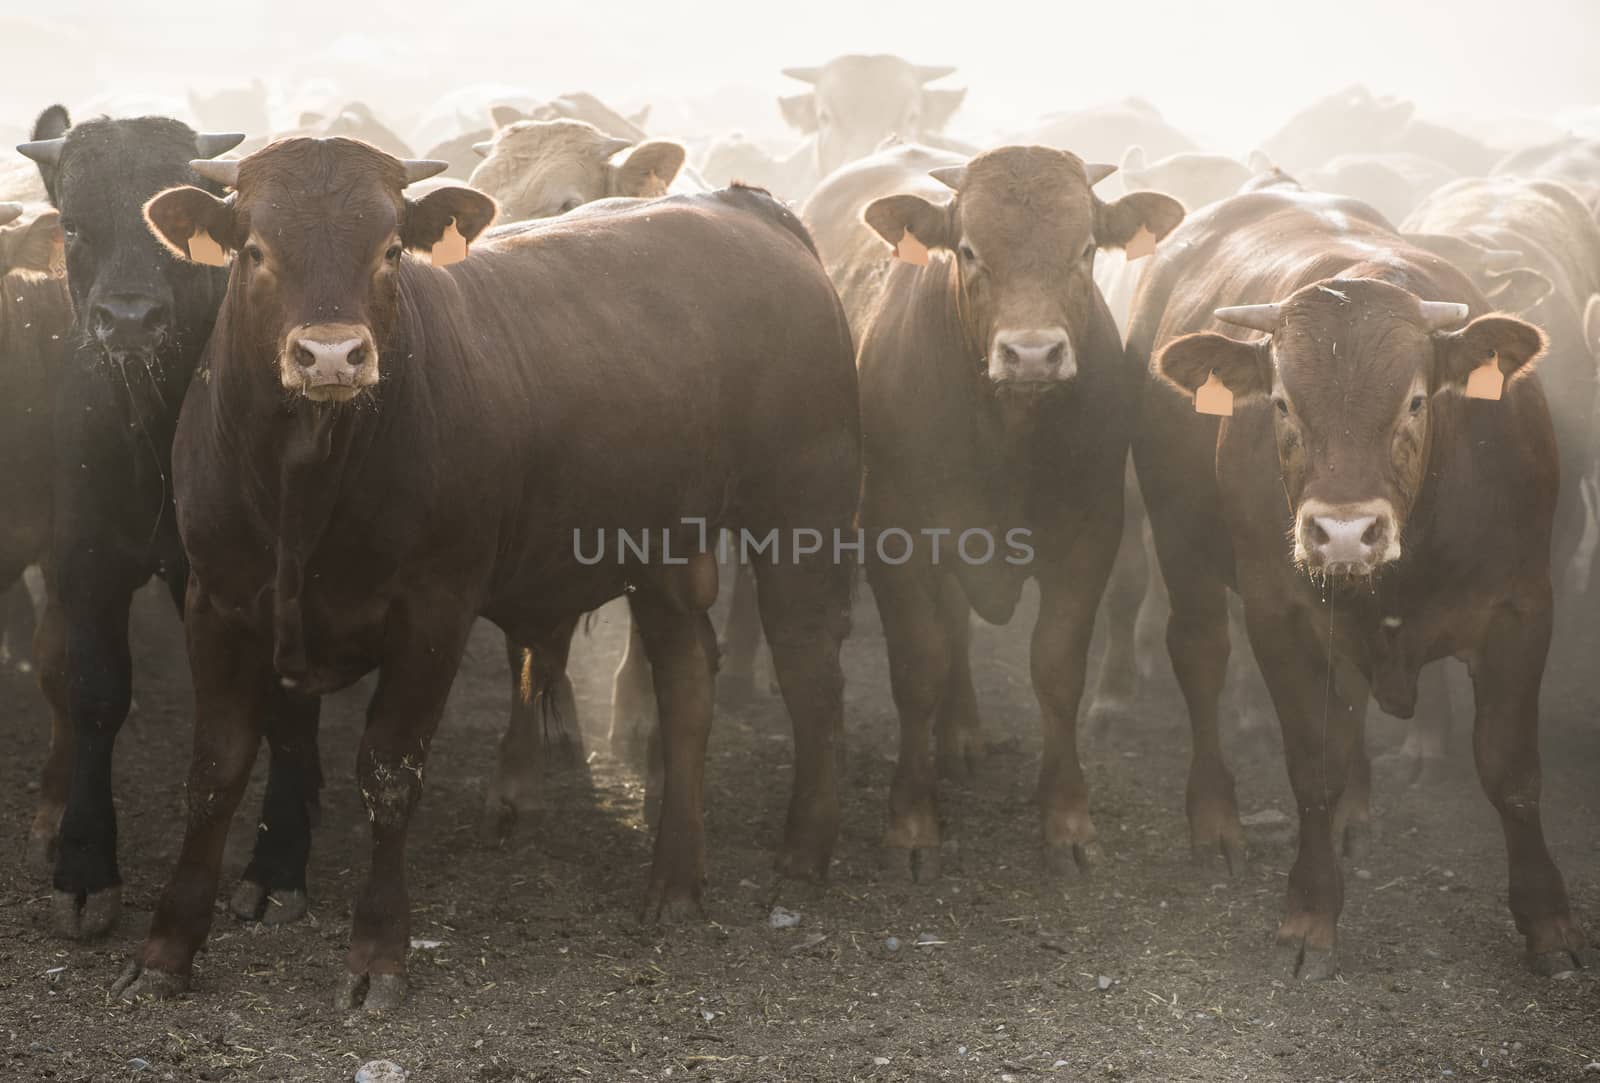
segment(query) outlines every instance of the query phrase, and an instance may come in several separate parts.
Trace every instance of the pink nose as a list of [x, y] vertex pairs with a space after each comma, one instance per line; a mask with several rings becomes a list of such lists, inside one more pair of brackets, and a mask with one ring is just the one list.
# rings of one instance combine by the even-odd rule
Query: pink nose
[[990, 362], [990, 378], [998, 382], [1040, 383], [1062, 381], [1076, 374], [1076, 367], [1069, 338], [1064, 330], [1049, 329], [1002, 333], [996, 336]]
[[1304, 516], [1301, 525], [1303, 544], [1312, 567], [1335, 574], [1369, 574], [1383, 559], [1388, 548], [1390, 525], [1386, 516], [1369, 514], [1349, 516], [1329, 515]]

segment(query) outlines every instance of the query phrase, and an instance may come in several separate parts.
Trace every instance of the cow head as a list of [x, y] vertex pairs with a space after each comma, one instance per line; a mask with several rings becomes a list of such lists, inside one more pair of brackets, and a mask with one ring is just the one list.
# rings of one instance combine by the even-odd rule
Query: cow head
[[465, 187], [441, 187], [414, 201], [403, 195], [406, 185], [440, 172], [443, 162], [401, 160], [356, 140], [297, 137], [276, 142], [236, 162], [194, 163], [210, 178], [235, 189], [225, 200], [194, 186], [171, 188], [150, 200], [144, 211], [149, 224], [177, 257], [201, 259], [212, 244], [236, 253], [229, 282], [230, 317], [242, 320], [243, 341], [273, 343], [281, 386], [317, 402], [345, 402], [378, 383], [386, 340], [398, 312], [403, 251], [472, 241], [492, 222], [496, 207], [489, 197]]
[[916, 244], [953, 253], [962, 299], [960, 307], [969, 342], [979, 350], [987, 377], [995, 387], [1015, 392], [1047, 390], [1061, 385], [1077, 374], [1077, 352], [1085, 347], [1099, 297], [1092, 273], [1098, 247], [1123, 248], [1136, 238], [1161, 239], [1183, 220], [1183, 208], [1172, 198], [1155, 192], [1133, 193], [1107, 205], [1093, 195], [1092, 186], [1115, 169], [1109, 165], [1087, 165], [1071, 153], [1043, 147], [1008, 147], [984, 153], [965, 164], [934, 169], [930, 174], [956, 192], [951, 202], [938, 204], [908, 193], [876, 199], [864, 212], [865, 221], [892, 245]]
[[58, 212], [52, 208], [36, 208], [37, 214], [27, 215], [25, 206], [17, 203], [0, 203], [0, 276], [15, 272], [46, 274], [61, 271], [62, 241]]
[[195, 159], [207, 159], [240, 143], [244, 135], [197, 133], [181, 122], [165, 118], [97, 119], [65, 130], [65, 111], [53, 106], [36, 123], [35, 140], [17, 148], [38, 164], [57, 210], [65, 245], [65, 262], [79, 340], [118, 364], [134, 359], [152, 367], [165, 346], [179, 340], [198, 347], [203, 341], [216, 307], [210, 291], [194, 288], [203, 269], [175, 262], [145, 229], [142, 208], [149, 196], [173, 185], [204, 183], [189, 164]]
[[1252, 178], [1250, 169], [1233, 158], [1221, 155], [1183, 152], [1149, 163], [1143, 148], [1137, 144], [1127, 148], [1118, 170], [1127, 191], [1154, 190], [1164, 192], [1179, 200], [1186, 208], [1195, 209], [1235, 194]]
[[474, 146], [486, 157], [473, 172], [469, 184], [496, 199], [505, 220], [512, 221], [556, 216], [592, 201], [609, 197], [651, 197], [663, 195], [685, 161], [686, 149], [674, 142], [651, 140], [635, 145], [626, 139], [611, 137], [589, 123], [569, 120], [516, 122], [498, 131], [492, 141]]
[[784, 118], [792, 126], [815, 137], [815, 164], [821, 177], [852, 161], [870, 154], [887, 136], [897, 134], [909, 142], [941, 130], [964, 98], [965, 90], [929, 89], [924, 85], [954, 72], [954, 67], [913, 65], [893, 55], [841, 56], [820, 67], [785, 68], [784, 75], [812, 85], [812, 91], [779, 99]]
[[1217, 320], [1268, 333], [1268, 338], [1247, 342], [1209, 332], [1186, 335], [1167, 344], [1156, 361], [1159, 372], [1180, 389], [1194, 393], [1213, 372], [1237, 400], [1270, 396], [1281, 476], [1293, 517], [1293, 558], [1298, 565], [1318, 575], [1366, 576], [1401, 557], [1404, 526], [1423, 483], [1430, 432], [1430, 405], [1440, 392], [1463, 391], [1473, 370], [1494, 358], [1504, 379], [1525, 376], [1546, 347], [1543, 333], [1528, 323], [1502, 315], [1486, 315], [1467, 323], [1467, 305], [1419, 300], [1406, 290], [1372, 279], [1333, 279], [1306, 286], [1281, 303], [1218, 309]]

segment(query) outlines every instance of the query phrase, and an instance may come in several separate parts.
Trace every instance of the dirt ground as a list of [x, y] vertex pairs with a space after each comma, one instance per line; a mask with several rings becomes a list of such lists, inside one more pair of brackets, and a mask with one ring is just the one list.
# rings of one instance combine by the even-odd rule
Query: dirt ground
[[[1594, 971], [1552, 981], [1527, 974], [1508, 910], [1502, 836], [1473, 774], [1465, 731], [1456, 733], [1447, 779], [1421, 790], [1378, 778], [1372, 852], [1348, 866], [1339, 981], [1301, 984], [1271, 941], [1292, 856], [1290, 795], [1275, 735], [1228, 739], [1243, 812], [1254, 819], [1250, 867], [1237, 879], [1190, 861], [1182, 812], [1188, 731], [1164, 658], [1136, 719], [1084, 747], [1105, 862], [1090, 876], [1051, 881], [1041, 873], [1032, 790], [1040, 745], [1025, 656], [1030, 616], [974, 636], [975, 668], [991, 752], [976, 784], [942, 789], [949, 838], [943, 879], [920, 887], [885, 865], [880, 844], [895, 742], [882, 639], [866, 595], [847, 651], [849, 760], [839, 857], [828, 889], [774, 888], [768, 871], [788, 792], [791, 757], [786, 718], [776, 700], [716, 722], [709, 761], [707, 921], [669, 930], [642, 929], [635, 918], [650, 854], [639, 776], [608, 758], [601, 735], [620, 627], [606, 620], [574, 651], [579, 703], [592, 748], [592, 771], [553, 778], [550, 814], [499, 847], [479, 842], [478, 818], [509, 696], [498, 640], [481, 629], [435, 745], [410, 850], [413, 933], [411, 1000], [386, 1018], [329, 1009], [349, 929], [349, 904], [367, 862], [367, 826], [350, 773], [366, 687], [337, 696], [324, 711], [325, 812], [312, 857], [313, 916], [297, 926], [269, 931], [219, 914], [191, 994], [174, 1003], [125, 1006], [106, 993], [140, 939], [180, 841], [191, 710], [175, 618], [141, 603], [136, 715], [118, 748], [116, 779], [126, 909], [112, 936], [97, 945], [64, 944], [47, 935], [47, 885], [26, 874], [22, 854], [46, 738], [42, 703], [27, 677], [0, 676], [0, 802], [0, 1080], [351, 1080], [362, 1062], [387, 1057], [423, 1081], [676, 1080], [1411, 1080], [1416, 1079], [1599, 1080], [1600, 986]], [[1545, 692], [1545, 824], [1581, 922], [1600, 935], [1600, 722], [1588, 666], [1579, 660], [1552, 672]], [[259, 775], [234, 828], [224, 875], [242, 870], [260, 797]], [[1399, 724], [1378, 717], [1370, 729], [1376, 751], [1403, 737]], [[774, 902], [802, 915], [795, 928], [770, 926]]]

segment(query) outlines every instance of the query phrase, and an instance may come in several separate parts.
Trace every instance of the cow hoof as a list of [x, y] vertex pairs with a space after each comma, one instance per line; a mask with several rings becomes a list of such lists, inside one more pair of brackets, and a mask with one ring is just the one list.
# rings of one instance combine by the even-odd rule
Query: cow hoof
[[1298, 940], [1279, 941], [1281, 947], [1290, 961], [1288, 968], [1291, 975], [1305, 981], [1325, 981], [1333, 979], [1339, 973], [1335, 950], [1331, 948], [1320, 948], [1309, 946]]
[[190, 982], [186, 975], [176, 974], [145, 968], [136, 961], [131, 961], [111, 989], [111, 997], [130, 1003], [141, 999], [170, 1000], [188, 991]]
[[885, 870], [889, 878], [912, 884], [927, 884], [939, 879], [942, 874], [942, 853], [940, 847], [936, 846], [890, 846], [885, 853]]
[[84, 898], [73, 892], [54, 891], [52, 899], [52, 926], [56, 935], [67, 939], [88, 940], [103, 936], [111, 930], [120, 915], [122, 885], [115, 885], [97, 892], [90, 893]]
[[779, 854], [775, 863], [776, 876], [783, 880], [795, 880], [820, 883], [826, 880], [831, 862], [830, 856], [826, 851], [820, 852], [816, 847], [786, 846]]
[[670, 892], [664, 889], [653, 889], [641, 916], [641, 924], [647, 927], [680, 925], [704, 919], [704, 912], [699, 898], [693, 893], [678, 891]]
[[260, 919], [266, 906], [267, 890], [265, 886], [252, 880], [245, 879], [240, 881], [230, 900], [229, 909], [235, 918], [245, 921], [256, 921]]
[[1102, 860], [1103, 855], [1098, 842], [1092, 842], [1056, 845], [1046, 845], [1044, 852], [1045, 871], [1052, 876], [1070, 876], [1075, 874], [1086, 875]]
[[479, 825], [480, 840], [487, 846], [498, 846], [514, 838], [520, 830], [529, 829], [539, 821], [545, 811], [542, 802], [530, 803], [517, 803], [492, 796], [485, 806]]
[[1236, 877], [1242, 874], [1247, 866], [1247, 853], [1245, 844], [1242, 838], [1221, 837], [1212, 843], [1197, 843], [1192, 846], [1192, 857], [1197, 864], [1208, 868], [1215, 867], [1219, 860], [1222, 867], [1230, 877]]
[[306, 891], [290, 890], [271, 891], [267, 896], [265, 910], [261, 917], [262, 924], [270, 927], [290, 924], [299, 921], [307, 915], [309, 910], [309, 900]]
[[1574, 950], [1562, 949], [1528, 955], [1528, 966], [1533, 973], [1545, 977], [1556, 977], [1587, 969], [1592, 970], [1600, 967], [1600, 951], [1592, 947], [1585, 947]]
[[383, 1012], [395, 1010], [405, 1001], [408, 991], [408, 982], [405, 974], [383, 973], [370, 975], [347, 973], [342, 976], [334, 998], [335, 1010], [350, 1011], [363, 1009], [369, 1012]]

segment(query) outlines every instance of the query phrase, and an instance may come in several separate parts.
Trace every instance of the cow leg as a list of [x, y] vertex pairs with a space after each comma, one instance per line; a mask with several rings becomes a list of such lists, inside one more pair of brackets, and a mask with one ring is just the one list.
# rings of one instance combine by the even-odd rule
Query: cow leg
[[243, 874], [230, 903], [231, 912], [239, 919], [279, 925], [297, 921], [308, 912], [307, 870], [313, 829], [318, 816], [322, 779], [318, 741], [320, 698], [292, 692], [269, 680], [263, 706], [265, 735], [270, 754], [267, 784], [252, 857]]
[[470, 618], [451, 628], [454, 613], [421, 613], [390, 634], [357, 756], [356, 777], [372, 828], [371, 870], [354, 907], [346, 969], [334, 997], [336, 1009], [392, 1010], [404, 1000], [407, 990], [406, 957], [409, 946], [409, 900], [406, 879], [405, 849], [410, 818], [421, 792], [427, 753], [440, 719], [472, 625]]
[[128, 1000], [145, 996], [166, 997], [188, 989], [194, 955], [203, 945], [210, 929], [228, 828], [249, 779], [268, 708], [277, 696], [271, 644], [221, 618], [192, 581], [185, 626], [196, 704], [192, 755], [186, 794], [188, 817], [178, 862], [161, 895], [144, 944], [111, 992]]
[[1106, 523], [1091, 523], [1062, 560], [1052, 562], [1038, 574], [1038, 618], [1032, 643], [1032, 673], [1045, 728], [1045, 752], [1038, 773], [1038, 807], [1045, 832], [1045, 867], [1052, 872], [1066, 872], [1075, 866], [1086, 871], [1100, 856], [1090, 812], [1090, 798], [1078, 754], [1078, 705], [1082, 700], [1096, 610], [1117, 556], [1121, 515]]
[[49, 751], [42, 774], [40, 799], [30, 832], [29, 862], [38, 875], [48, 875], [56, 865], [58, 836], [68, 796], [74, 758], [74, 739], [68, 703], [65, 620], [59, 601], [50, 583], [45, 605], [35, 626], [33, 656], [40, 687], [51, 713], [51, 733]]
[[721, 663], [718, 676], [718, 694], [729, 706], [739, 706], [749, 702], [757, 695], [756, 665], [762, 641], [762, 630], [754, 575], [747, 565], [739, 565], [734, 572], [730, 603], [723, 630]]
[[914, 565], [893, 566], [881, 560], [868, 563], [868, 576], [880, 614], [888, 655], [891, 690], [899, 717], [900, 737], [899, 752], [890, 795], [890, 814], [885, 846], [892, 852], [904, 852], [905, 867], [914, 881], [927, 882], [939, 876], [940, 845], [935, 768], [931, 745], [933, 716], [948, 687], [952, 653], [940, 611], [937, 584], [927, 571]]
[[577, 617], [562, 623], [554, 631], [526, 647], [506, 636], [505, 644], [512, 689], [512, 705], [509, 723], [500, 745], [500, 755], [486, 799], [481, 832], [490, 842], [507, 837], [519, 821], [528, 822], [545, 809], [543, 774], [547, 750], [556, 764], [565, 767], [581, 766], [585, 761], [574, 693], [567, 669], [571, 643], [577, 628]]
[[[1336, 808], [1333, 823], [1333, 837], [1345, 858], [1358, 861], [1366, 856], [1370, 848], [1372, 830], [1371, 821], [1371, 763], [1366, 747], [1365, 714], [1362, 710], [1356, 722], [1356, 731], [1352, 741], [1346, 785]], [[1348, 679], [1354, 683], [1360, 679], [1352, 676]]]
[[1167, 575], [1171, 609], [1167, 633], [1167, 650], [1188, 710], [1192, 736], [1192, 753], [1186, 791], [1186, 806], [1193, 854], [1197, 860], [1210, 861], [1219, 853], [1230, 873], [1241, 872], [1245, 862], [1245, 845], [1236, 802], [1234, 781], [1221, 752], [1217, 712], [1228, 668], [1229, 644], [1226, 589], [1221, 582], [1187, 574]]
[[1150, 576], [1144, 537], [1147, 517], [1129, 461], [1124, 502], [1124, 520], [1121, 540], [1103, 603], [1105, 647], [1086, 720], [1090, 736], [1103, 736], [1118, 720], [1131, 716], [1139, 677], [1136, 631]]
[[971, 608], [958, 580], [952, 575], [940, 575], [938, 587], [938, 603], [949, 653], [949, 665], [945, 688], [935, 712], [938, 769], [941, 777], [965, 780], [975, 779], [985, 753], [969, 656]]
[[11, 583], [11, 587], [0, 590], [0, 668], [13, 666], [20, 672], [26, 673], [32, 666], [28, 652], [22, 645], [30, 641], [37, 632], [38, 613], [30, 595], [21, 579], [21, 570], [8, 567], [0, 571], [0, 583]]
[[59, 573], [66, 632], [68, 708], [73, 727], [73, 762], [66, 806], [63, 812], [53, 884], [52, 926], [57, 935], [82, 940], [102, 935], [113, 926], [120, 911], [122, 883], [116, 857], [116, 815], [112, 797], [112, 764], [115, 739], [128, 714], [132, 691], [132, 665], [128, 635], [129, 607], [140, 577], [133, 569], [118, 565], [111, 556], [115, 546], [84, 543], [68, 554]]
[[791, 720], [795, 745], [794, 775], [782, 846], [776, 864], [780, 876], [821, 881], [827, 878], [839, 827], [838, 746], [843, 727], [843, 674], [839, 653], [849, 625], [850, 585], [854, 567], [812, 559], [808, 564], [764, 563], [758, 566], [760, 611], [781, 694]]
[[1476, 765], [1484, 790], [1501, 818], [1509, 865], [1509, 904], [1517, 927], [1526, 939], [1528, 965], [1536, 972], [1546, 976], [1600, 964], [1600, 958], [1571, 914], [1562, 876], [1547, 850], [1540, 815], [1541, 768], [1538, 749], [1539, 689], [1551, 632], [1550, 609], [1520, 611], [1503, 604], [1493, 614], [1472, 672], [1475, 697], [1474, 750]]
[[1144, 563], [1147, 570], [1147, 578], [1135, 624], [1135, 650], [1139, 679], [1148, 681], [1155, 677], [1159, 657], [1164, 651], [1165, 632], [1169, 617], [1168, 592], [1157, 555], [1151, 523], [1146, 519], [1142, 524]]
[[1343, 901], [1342, 873], [1334, 850], [1335, 816], [1344, 793], [1363, 728], [1365, 686], [1348, 666], [1334, 660], [1301, 615], [1291, 612], [1257, 615], [1247, 605], [1248, 632], [1279, 717], [1290, 781], [1299, 813], [1299, 848], [1288, 880], [1287, 909], [1277, 933], [1277, 943], [1293, 951], [1292, 973], [1309, 980], [1327, 980], [1336, 974], [1336, 928]]
[[613, 680], [611, 725], [608, 740], [612, 755], [621, 761], [646, 770], [648, 778], [647, 790], [659, 792], [650, 785], [659, 781], [660, 751], [658, 740], [658, 711], [649, 663], [636, 620], [632, 614], [632, 600], [629, 596], [628, 635], [624, 651]]
[[[1223, 693], [1226, 717], [1232, 718], [1232, 733], [1247, 740], [1267, 741], [1276, 723], [1269, 697], [1252, 655], [1243, 651], [1230, 651]], [[1228, 598], [1228, 625], [1230, 642], [1247, 642], [1243, 609], [1238, 597], [1230, 594]]]
[[1454, 712], [1449, 686], [1451, 661], [1445, 660], [1425, 666], [1418, 677], [1417, 706], [1400, 749], [1380, 758], [1380, 768], [1397, 775], [1406, 785], [1423, 786], [1434, 785], [1443, 781], [1448, 734], [1454, 727]]
[[649, 660], [659, 712], [664, 778], [652, 868], [642, 920], [646, 923], [684, 919], [701, 913], [700, 899], [706, 873], [703, 812], [704, 762], [712, 715], [716, 645], [711, 623], [703, 608], [682, 608], [639, 590], [629, 599]]

